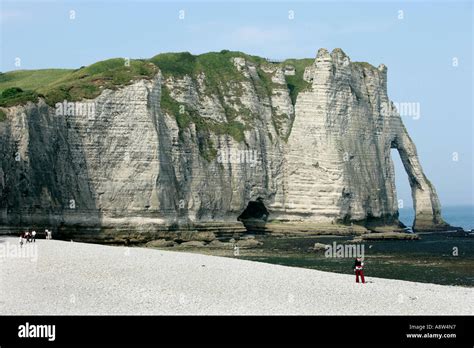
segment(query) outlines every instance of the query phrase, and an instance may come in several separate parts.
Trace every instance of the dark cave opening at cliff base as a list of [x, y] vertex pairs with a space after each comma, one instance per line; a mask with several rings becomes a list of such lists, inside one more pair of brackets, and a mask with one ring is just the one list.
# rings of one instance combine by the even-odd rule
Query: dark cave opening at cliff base
[[247, 206], [237, 219], [243, 223], [248, 232], [264, 232], [266, 223], [268, 219], [269, 215], [269, 211], [264, 204], [263, 199], [259, 197], [257, 200], [248, 202]]
[[415, 215], [412, 198], [411, 188], [409, 184], [409, 179], [399, 154], [398, 149], [392, 147], [391, 152], [391, 158], [393, 162], [394, 166], [395, 176], [395, 184], [397, 197], [397, 201], [399, 214], [399, 219], [405, 226], [412, 227], [414, 221]]

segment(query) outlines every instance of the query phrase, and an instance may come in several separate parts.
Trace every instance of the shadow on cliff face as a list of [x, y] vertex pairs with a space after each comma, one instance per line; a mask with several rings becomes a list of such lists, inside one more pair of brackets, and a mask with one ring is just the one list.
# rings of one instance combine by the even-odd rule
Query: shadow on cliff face
[[[14, 233], [28, 229], [35, 229], [42, 232], [45, 228], [53, 230], [54, 238], [65, 239], [86, 233], [95, 236], [100, 230], [100, 213], [96, 208], [96, 194], [87, 170], [87, 163], [83, 144], [86, 128], [79, 118], [56, 115], [52, 108], [42, 102], [35, 105], [26, 106], [12, 116], [12, 120], [8, 125], [5, 138], [0, 140], [1, 148], [6, 150], [9, 155], [2, 159], [1, 167], [6, 174], [6, 185], [9, 189], [0, 205], [3, 209], [0, 224], [6, 226], [9, 233]], [[84, 232], [83, 227], [88, 227], [91, 231]], [[19, 115], [24, 111], [24, 116]]]
[[246, 208], [239, 216], [237, 220], [242, 222], [247, 230], [247, 231], [258, 232], [262, 232], [265, 230], [265, 226], [269, 216], [269, 212], [265, 206], [261, 197], [260, 197], [255, 201], [249, 201], [249, 202]]

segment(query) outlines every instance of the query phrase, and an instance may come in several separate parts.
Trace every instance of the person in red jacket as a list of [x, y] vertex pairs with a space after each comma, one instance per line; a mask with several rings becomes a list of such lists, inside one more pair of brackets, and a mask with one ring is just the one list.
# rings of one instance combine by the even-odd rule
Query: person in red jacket
[[363, 270], [364, 263], [360, 257], [357, 257], [354, 264], [354, 270], [356, 274], [356, 282], [359, 283], [359, 277], [360, 275], [363, 284], [365, 284], [365, 280]]

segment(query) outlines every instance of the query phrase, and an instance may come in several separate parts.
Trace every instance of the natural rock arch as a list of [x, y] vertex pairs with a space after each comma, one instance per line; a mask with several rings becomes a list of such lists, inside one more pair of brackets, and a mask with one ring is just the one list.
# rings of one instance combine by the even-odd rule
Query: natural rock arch
[[412, 194], [413, 206], [415, 213], [415, 219], [413, 223], [413, 231], [424, 231], [445, 230], [450, 226], [441, 218], [441, 206], [435, 188], [427, 178], [422, 169], [415, 146], [403, 125], [401, 134], [392, 141], [391, 148], [396, 149], [398, 153], [407, 174]]

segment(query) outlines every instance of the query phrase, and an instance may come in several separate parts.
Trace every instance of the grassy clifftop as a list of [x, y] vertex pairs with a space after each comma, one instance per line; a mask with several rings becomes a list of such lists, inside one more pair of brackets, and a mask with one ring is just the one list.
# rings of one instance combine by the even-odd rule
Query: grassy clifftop
[[[252, 83], [258, 98], [267, 102], [275, 87], [281, 90], [282, 86], [272, 81], [272, 72], [278, 68], [294, 70], [293, 74], [286, 74], [285, 79], [293, 106], [298, 94], [311, 85], [302, 79], [305, 69], [313, 63], [315, 59], [289, 59], [279, 62], [270, 62], [263, 58], [234, 51], [223, 50], [219, 52], [212, 52], [196, 55], [186, 52], [159, 54], [149, 59], [128, 60], [121, 58], [110, 59], [77, 69], [18, 70], [0, 74], [0, 107], [8, 107], [37, 101], [41, 97], [51, 106], [64, 100], [73, 101], [96, 98], [105, 89], [115, 89], [141, 79], [151, 79], [160, 70], [165, 80], [181, 78], [187, 76], [197, 82], [202, 75], [206, 76], [203, 80], [205, 93], [217, 97], [225, 111], [226, 122], [219, 122], [201, 117], [198, 111], [190, 105], [183, 106], [175, 99], [167, 83], [163, 84], [161, 102], [161, 108], [175, 117], [181, 133], [194, 123], [200, 141], [199, 145], [202, 155], [209, 160], [216, 156], [216, 151], [208, 133], [227, 134], [240, 142], [245, 140], [244, 131], [254, 126], [254, 122], [259, 116], [254, 114], [238, 100], [243, 93], [242, 81], [250, 78], [244, 75], [234, 63], [233, 58], [243, 58], [248, 66], [252, 67]], [[280, 133], [279, 118], [285, 116], [274, 114], [273, 119], [276, 131]], [[0, 122], [6, 119], [4, 111], [0, 115]], [[237, 108], [231, 103], [238, 103]]]
[[0, 91], [13, 87], [18, 87], [25, 90], [35, 90], [40, 88], [45, 85], [47, 85], [75, 71], [70, 69], [43, 69], [41, 70], [18, 70], [0, 74]]
[[[226, 101], [232, 91], [238, 95], [243, 93], [240, 83], [246, 78], [234, 64], [233, 58], [241, 58], [254, 67], [258, 78], [252, 81], [259, 98], [266, 99], [272, 94], [272, 90], [275, 86], [268, 71], [268, 67], [284, 67], [291, 64], [295, 69], [295, 75], [287, 77], [287, 84], [293, 104], [295, 103], [297, 94], [309, 85], [303, 79], [304, 69], [312, 63], [314, 59], [292, 59], [277, 63], [271, 63], [263, 58], [233, 51], [224, 50], [219, 52], [211, 52], [199, 55], [193, 55], [187, 52], [159, 54], [149, 59], [131, 60], [120, 58], [110, 59], [74, 70], [69, 69], [20, 70], [0, 74], [0, 107], [8, 107], [37, 101], [41, 97], [51, 106], [64, 100], [73, 101], [96, 98], [104, 89], [115, 89], [131, 83], [136, 80], [153, 78], [159, 68], [165, 79], [188, 76], [195, 81], [204, 73], [205, 93], [217, 97], [224, 108], [227, 122], [221, 123], [200, 117], [199, 113], [188, 105], [183, 109], [178, 101], [173, 98], [166, 84], [163, 85], [161, 105], [162, 109], [175, 117], [181, 131], [185, 130], [191, 123], [195, 124], [199, 137], [205, 140], [202, 145], [204, 157], [211, 159], [216, 155], [208, 136], [210, 132], [217, 134], [228, 134], [238, 141], [244, 141], [244, 130], [252, 126], [255, 116], [243, 104], [239, 105], [239, 113]], [[236, 120], [239, 117], [244, 120], [244, 124]], [[1, 119], [6, 118], [0, 114]]]
[[[122, 58], [116, 58], [103, 61], [74, 70], [65, 69], [22, 70], [0, 73], [0, 106], [6, 107], [20, 104], [30, 101], [36, 101], [38, 97], [43, 97], [50, 106], [65, 99], [69, 101], [76, 101], [84, 98], [89, 99], [97, 97], [103, 89], [114, 89], [127, 84], [137, 79], [150, 78], [156, 74], [158, 66], [164, 76], [182, 77], [186, 75], [195, 78], [201, 73], [205, 73], [206, 77], [205, 83], [211, 92], [219, 95], [218, 86], [230, 82], [238, 82], [244, 78], [231, 61], [235, 57], [241, 57], [254, 64], [262, 78], [263, 87], [267, 87], [268, 80], [259, 67], [269, 63], [263, 58], [238, 52], [224, 50], [220, 52], [212, 52], [199, 55], [193, 55], [187, 52], [159, 54], [149, 59], [127, 61]], [[296, 67], [296, 76], [288, 76], [290, 91], [294, 100], [302, 84], [302, 75], [305, 67], [312, 63], [312, 59], [291, 59], [279, 64], [290, 64]], [[3, 96], [3, 91], [17, 87], [17, 92], [14, 96], [11, 92]]]
[[64, 100], [73, 101], [96, 98], [104, 88], [114, 89], [127, 84], [136, 79], [152, 77], [157, 71], [156, 66], [147, 61], [135, 60], [127, 61], [121, 58], [115, 58], [90, 65], [76, 70], [60, 69], [54, 69], [14, 71], [0, 74], [0, 106], [6, 107], [21, 104], [30, 101], [36, 101], [38, 97], [43, 97], [49, 105], [53, 105]]
[[[95, 98], [100, 94], [103, 89], [115, 89], [139, 79], [148, 79], [155, 75], [158, 67], [165, 77], [182, 77], [186, 75], [195, 78], [203, 72], [206, 76], [205, 82], [210, 92], [220, 96], [219, 86], [227, 83], [238, 82], [244, 78], [234, 65], [231, 58], [240, 57], [255, 65], [261, 80], [261, 85], [255, 86], [258, 92], [268, 95], [272, 86], [271, 80], [261, 68], [266, 65], [275, 65], [283, 67], [289, 65], [295, 67], [295, 75], [286, 76], [287, 84], [293, 104], [299, 92], [305, 89], [308, 85], [303, 79], [303, 74], [306, 67], [312, 64], [315, 59], [290, 59], [277, 63], [269, 63], [266, 59], [236, 51], [223, 50], [219, 52], [211, 52], [199, 55], [193, 55], [187, 52], [159, 54], [149, 59], [127, 60], [120, 58], [110, 59], [77, 69], [60, 69], [20, 70], [0, 73], [0, 106], [6, 107], [25, 103], [29, 101], [36, 101], [38, 97], [43, 97], [50, 106], [65, 99], [72, 101]], [[376, 69], [368, 63], [354, 63]], [[16, 87], [4, 95], [3, 91]]]

